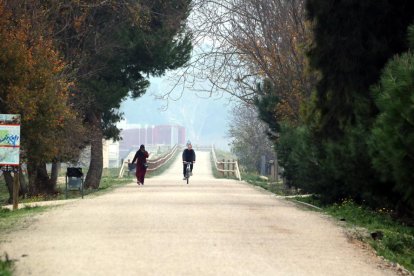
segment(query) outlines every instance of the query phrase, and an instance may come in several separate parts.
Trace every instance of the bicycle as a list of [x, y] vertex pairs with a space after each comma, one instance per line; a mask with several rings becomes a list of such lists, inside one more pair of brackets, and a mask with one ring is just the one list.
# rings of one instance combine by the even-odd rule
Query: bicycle
[[184, 161], [183, 163], [186, 164], [186, 171], [185, 176], [187, 184], [189, 184], [189, 179], [191, 175], [191, 166], [189, 166], [193, 163], [191, 162]]

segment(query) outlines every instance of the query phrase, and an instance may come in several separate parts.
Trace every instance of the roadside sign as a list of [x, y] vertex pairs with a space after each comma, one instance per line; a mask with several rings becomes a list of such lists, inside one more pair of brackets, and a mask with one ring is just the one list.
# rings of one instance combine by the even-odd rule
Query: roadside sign
[[20, 144], [20, 114], [0, 114], [0, 166], [19, 166]]
[[14, 171], [13, 188], [13, 211], [18, 209], [19, 177], [19, 167], [20, 145], [20, 123], [21, 119], [19, 114], [0, 114], [0, 164], [1, 170], [6, 171]]

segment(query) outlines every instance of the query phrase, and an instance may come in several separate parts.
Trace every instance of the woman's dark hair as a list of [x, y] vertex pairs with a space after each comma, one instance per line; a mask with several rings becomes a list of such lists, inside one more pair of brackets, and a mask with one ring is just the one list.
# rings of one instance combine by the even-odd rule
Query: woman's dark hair
[[141, 144], [140, 149], [145, 149], [145, 147], [146, 146], [142, 145]]

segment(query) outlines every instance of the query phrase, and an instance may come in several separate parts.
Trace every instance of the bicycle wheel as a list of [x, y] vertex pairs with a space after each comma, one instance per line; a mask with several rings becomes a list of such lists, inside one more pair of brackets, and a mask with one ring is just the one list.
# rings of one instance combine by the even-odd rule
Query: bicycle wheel
[[190, 172], [189, 164], [186, 169], [186, 178], [187, 184], [189, 184]]

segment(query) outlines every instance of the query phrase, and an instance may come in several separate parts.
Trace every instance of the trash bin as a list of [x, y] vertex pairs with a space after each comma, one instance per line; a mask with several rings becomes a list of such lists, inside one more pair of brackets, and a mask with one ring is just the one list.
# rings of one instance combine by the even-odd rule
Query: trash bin
[[68, 192], [70, 190], [79, 190], [83, 199], [84, 193], [84, 182], [82, 168], [78, 167], [68, 167], [67, 170], [65, 179], [66, 185], [66, 187], [65, 196], [67, 200]]

